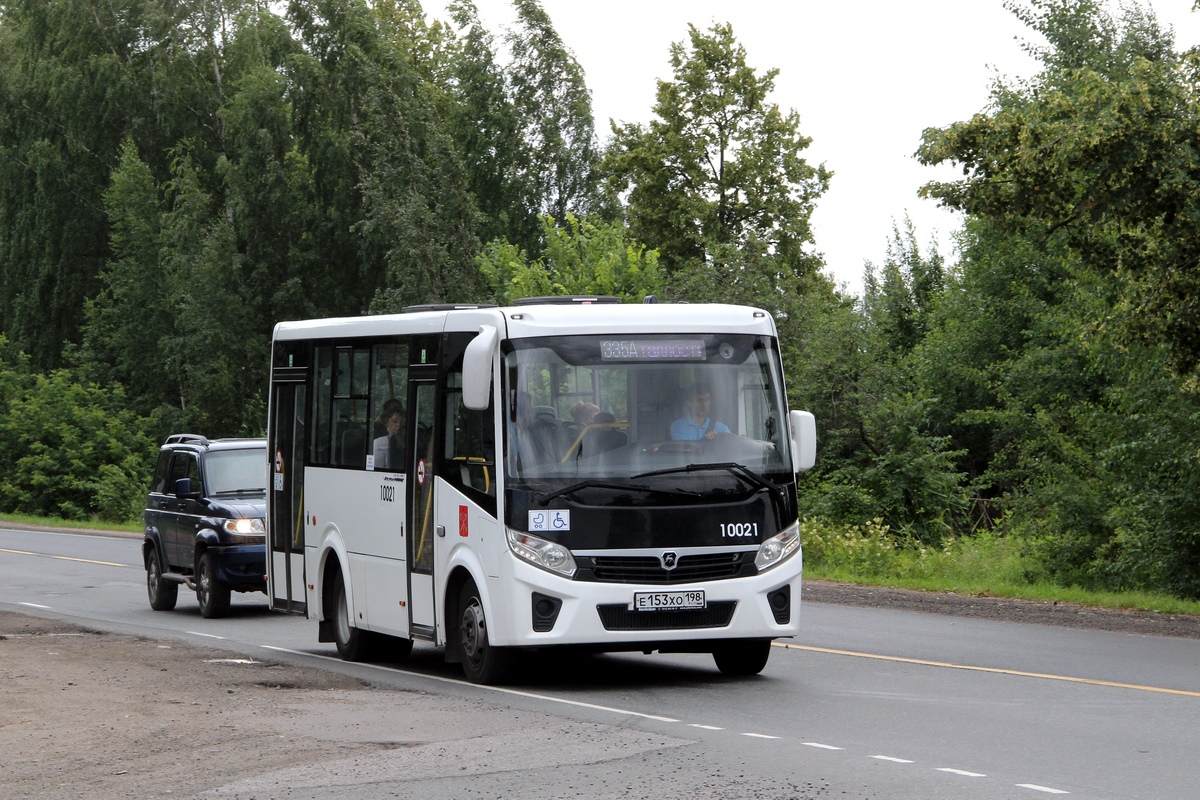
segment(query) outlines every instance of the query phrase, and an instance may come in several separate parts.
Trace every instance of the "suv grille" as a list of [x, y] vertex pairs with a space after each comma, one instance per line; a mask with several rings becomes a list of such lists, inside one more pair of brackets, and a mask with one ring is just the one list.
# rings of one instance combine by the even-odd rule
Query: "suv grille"
[[729, 626], [737, 601], [715, 601], [708, 604], [707, 608], [697, 609], [647, 611], [630, 610], [625, 604], [607, 604], [596, 606], [605, 630], [616, 631], [671, 630], [685, 629], [716, 628]]
[[579, 579], [600, 582], [654, 584], [672, 584], [725, 579], [736, 577], [742, 573], [744, 563], [753, 564], [744, 558], [748, 553], [739, 552], [735, 553], [717, 553], [680, 556], [676, 567], [672, 570], [665, 570], [657, 556], [634, 556], [624, 557], [594, 556], [587, 560], [590, 564], [589, 574], [580, 575]]

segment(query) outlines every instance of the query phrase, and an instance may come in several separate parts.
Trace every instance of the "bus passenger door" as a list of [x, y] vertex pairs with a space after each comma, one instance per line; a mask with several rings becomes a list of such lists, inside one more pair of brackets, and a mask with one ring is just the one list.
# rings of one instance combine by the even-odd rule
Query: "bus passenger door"
[[434, 459], [436, 407], [435, 396], [436, 383], [432, 378], [427, 380], [416, 377], [415, 367], [410, 374], [410, 422], [412, 426], [413, 460], [410, 473], [408, 506], [410, 518], [408, 529], [412, 533], [408, 538], [410, 573], [411, 632], [418, 638], [434, 639], [436, 624], [435, 586], [433, 573], [436, 530], [436, 508], [434, 494]]
[[268, 452], [270, 462], [268, 555], [267, 564], [269, 605], [271, 609], [305, 614], [306, 606], [304, 547], [303, 487], [305, 438], [303, 417], [306, 407], [306, 384], [302, 382], [288, 383], [276, 382], [273, 387]]

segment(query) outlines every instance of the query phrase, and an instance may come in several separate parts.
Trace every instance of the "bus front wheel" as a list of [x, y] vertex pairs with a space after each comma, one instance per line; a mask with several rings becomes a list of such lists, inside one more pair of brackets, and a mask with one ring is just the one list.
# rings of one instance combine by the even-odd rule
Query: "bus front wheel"
[[339, 655], [344, 661], [364, 661], [369, 655], [371, 634], [354, 626], [350, 618], [349, 605], [345, 585], [340, 573], [335, 575], [334, 598], [334, 622], [335, 642]]
[[714, 649], [713, 656], [717, 667], [722, 674], [730, 676], [750, 676], [759, 674], [765, 667], [771, 653], [771, 639], [745, 640], [727, 642]]
[[473, 683], [488, 685], [502, 682], [510, 673], [513, 663], [513, 655], [510, 649], [492, 645], [488, 638], [488, 625], [479, 590], [473, 582], [469, 581], [461, 589], [459, 607], [460, 612], [459, 637], [463, 657], [462, 664], [465, 675]]

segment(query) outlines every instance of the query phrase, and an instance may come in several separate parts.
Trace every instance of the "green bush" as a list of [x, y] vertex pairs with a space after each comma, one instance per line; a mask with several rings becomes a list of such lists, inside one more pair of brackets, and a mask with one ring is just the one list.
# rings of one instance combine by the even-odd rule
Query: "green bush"
[[141, 508], [156, 448], [146, 432], [148, 422], [129, 410], [121, 387], [106, 388], [77, 382], [68, 370], [59, 370], [47, 376], [24, 373], [21, 362], [0, 363], [0, 446], [0, 511], [60, 517], [69, 520], [96, 519], [118, 522], [134, 519]]

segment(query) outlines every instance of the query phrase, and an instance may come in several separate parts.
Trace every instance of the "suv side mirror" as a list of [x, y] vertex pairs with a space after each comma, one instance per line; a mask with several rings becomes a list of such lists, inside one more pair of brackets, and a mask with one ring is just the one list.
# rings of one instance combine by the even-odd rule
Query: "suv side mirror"
[[816, 428], [814, 415], [806, 411], [793, 410], [789, 412], [789, 419], [792, 451], [795, 462], [794, 466], [797, 472], [806, 471], [814, 466], [816, 454]]
[[193, 490], [191, 478], [180, 478], [175, 481], [174, 488], [174, 493], [176, 497], [183, 498], [194, 498], [199, 496], [199, 490]]

